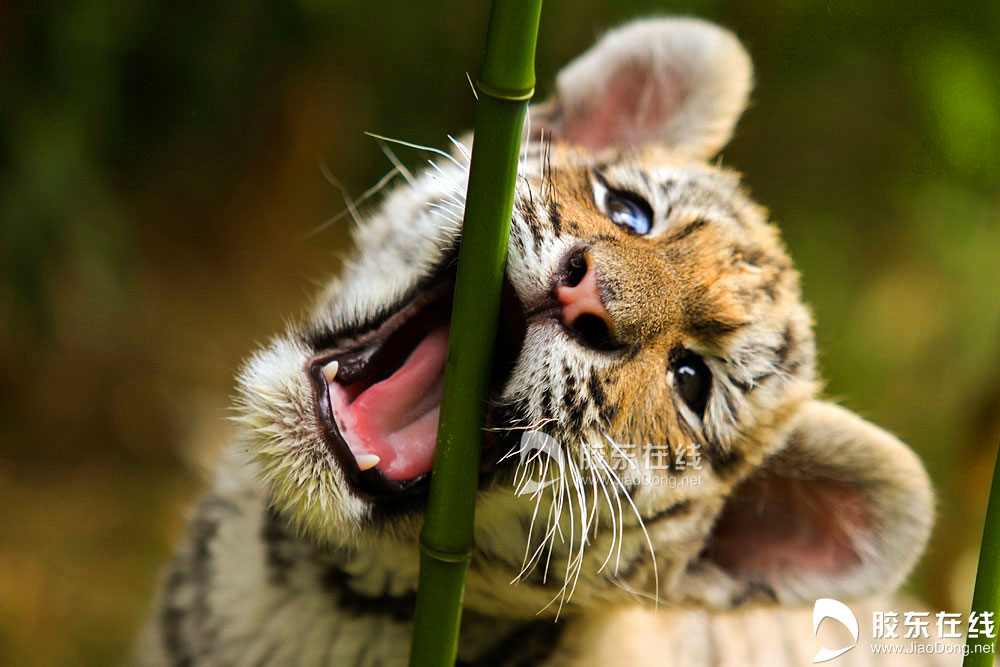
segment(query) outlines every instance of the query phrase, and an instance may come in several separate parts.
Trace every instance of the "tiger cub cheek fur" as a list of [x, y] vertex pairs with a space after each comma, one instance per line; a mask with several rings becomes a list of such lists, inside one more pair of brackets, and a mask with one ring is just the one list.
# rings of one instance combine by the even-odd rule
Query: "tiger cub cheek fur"
[[[929, 482], [914, 454], [892, 436], [837, 407], [817, 401], [811, 317], [799, 294], [798, 277], [765, 211], [751, 201], [735, 174], [707, 164], [728, 140], [751, 91], [751, 62], [739, 42], [727, 31], [696, 20], [660, 19], [633, 23], [613, 31], [558, 75], [554, 100], [533, 107], [512, 222], [507, 277], [526, 309], [546, 301], [569, 252], [584, 252], [606, 317], [599, 338], [550, 319], [529, 320], [522, 350], [498, 401], [496, 429], [515, 451], [523, 429], [541, 429], [558, 443], [562, 463], [545, 468], [525, 466], [482, 492], [477, 511], [478, 558], [472, 565], [466, 601], [483, 612], [535, 613], [556, 595], [582, 608], [638, 592], [722, 608], [761, 598], [793, 603], [821, 596], [858, 595], [895, 586], [911, 567], [926, 540], [932, 516]], [[344, 473], [322, 444], [302, 366], [310, 354], [310, 331], [352, 329], [415, 288], [454, 247], [459, 236], [466, 160], [462, 150], [395, 193], [357, 234], [358, 254], [318, 301], [306, 325], [294, 327], [249, 362], [241, 377], [244, 438], [276, 509], [313, 541], [352, 548], [412, 553], [420, 521], [414, 514], [381, 519], [371, 505], [351, 491]], [[616, 224], [593, 194], [600, 187], [646, 202], [651, 216], [649, 233], [640, 234]], [[704, 404], [692, 407], [678, 390], [683, 359], [697, 359], [709, 385]], [[515, 495], [513, 486], [531, 476], [547, 493]], [[655, 452], [666, 452], [669, 466], [655, 465]]]

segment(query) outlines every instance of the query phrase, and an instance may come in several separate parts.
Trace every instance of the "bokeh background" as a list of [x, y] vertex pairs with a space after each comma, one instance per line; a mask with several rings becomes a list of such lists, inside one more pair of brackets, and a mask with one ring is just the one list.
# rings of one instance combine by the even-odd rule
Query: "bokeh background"
[[[158, 571], [181, 532], [185, 507], [198, 495], [216, 452], [228, 436], [229, 396], [238, 362], [306, 303], [315, 286], [335, 271], [346, 243], [346, 221], [311, 232], [344, 207], [340, 188], [323, 178], [321, 164], [355, 197], [391, 168], [367, 130], [434, 146], [472, 124], [473, 101], [465, 75], [478, 66], [488, 2], [186, 1], [47, 1], [0, 4], [0, 524], [0, 665], [108, 665], [122, 661], [149, 603]], [[610, 25], [644, 14], [670, 12], [706, 16], [732, 28], [744, 39], [757, 65], [757, 90], [724, 161], [745, 171], [747, 183], [782, 226], [814, 310], [829, 394], [905, 438], [925, 459], [940, 493], [938, 530], [909, 590], [946, 609], [966, 610], [993, 457], [1000, 435], [1000, 2], [917, 0], [911, 3], [678, 0], [669, 3], [545, 0], [538, 56], [540, 91], [546, 93], [555, 71]], [[400, 158], [417, 167], [426, 156], [401, 148]]]

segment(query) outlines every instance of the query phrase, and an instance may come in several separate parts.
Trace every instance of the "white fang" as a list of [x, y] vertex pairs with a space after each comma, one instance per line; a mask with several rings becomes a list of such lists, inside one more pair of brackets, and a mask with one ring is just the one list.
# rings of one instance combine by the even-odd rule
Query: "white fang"
[[334, 360], [325, 365], [322, 370], [325, 379], [327, 383], [332, 383], [336, 377], [339, 370], [339, 362]]
[[375, 467], [380, 461], [380, 457], [372, 454], [363, 454], [355, 456], [359, 468], [362, 472]]

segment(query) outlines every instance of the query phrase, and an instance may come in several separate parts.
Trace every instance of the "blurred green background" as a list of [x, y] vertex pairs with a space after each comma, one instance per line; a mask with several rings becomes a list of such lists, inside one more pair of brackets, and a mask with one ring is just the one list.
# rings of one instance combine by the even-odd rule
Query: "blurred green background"
[[[302, 307], [318, 284], [335, 271], [345, 246], [346, 222], [306, 235], [342, 207], [341, 193], [320, 174], [323, 163], [356, 197], [391, 168], [366, 130], [435, 146], [472, 124], [472, 99], [465, 73], [478, 66], [488, 2], [185, 2], [48, 1], [0, 6], [0, 523], [0, 665], [110, 665], [122, 660], [149, 603], [158, 570], [181, 532], [183, 512], [204, 482], [214, 454], [225, 440], [233, 372], [242, 358]], [[607, 26], [647, 13], [686, 13], [717, 20], [741, 35], [757, 64], [757, 90], [724, 162], [745, 171], [747, 182], [781, 225], [813, 305], [829, 394], [900, 435], [923, 456], [940, 491], [938, 531], [909, 588], [942, 608], [966, 610], [991, 466], [1000, 431], [1000, 2], [897, 3], [681, 0], [664, 2], [545, 1], [538, 55], [540, 91], [544, 96], [555, 72]], [[402, 148], [399, 155], [413, 167], [423, 158]]]

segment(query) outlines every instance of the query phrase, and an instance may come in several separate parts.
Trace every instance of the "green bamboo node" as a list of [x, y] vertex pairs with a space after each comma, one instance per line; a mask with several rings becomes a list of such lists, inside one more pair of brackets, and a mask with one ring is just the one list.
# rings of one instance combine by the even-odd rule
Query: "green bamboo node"
[[473, 530], [475, 498], [478, 486], [485, 408], [506, 257], [522, 129], [535, 82], [534, 57], [542, 0], [493, 0], [482, 65], [477, 78], [479, 92], [462, 238], [458, 263], [439, 427], [427, 508], [420, 540], [420, 575], [409, 663], [413, 667], [442, 667], [455, 664], [465, 579], [474, 543]]

